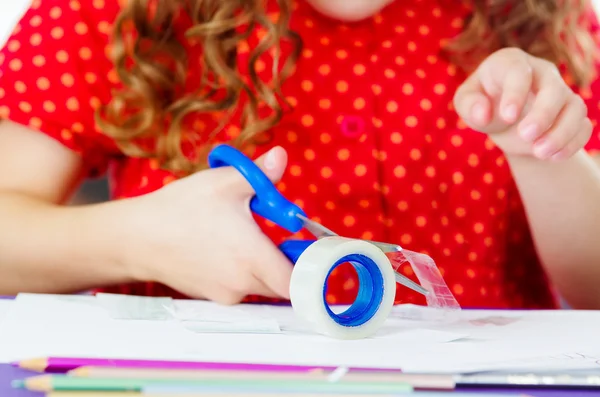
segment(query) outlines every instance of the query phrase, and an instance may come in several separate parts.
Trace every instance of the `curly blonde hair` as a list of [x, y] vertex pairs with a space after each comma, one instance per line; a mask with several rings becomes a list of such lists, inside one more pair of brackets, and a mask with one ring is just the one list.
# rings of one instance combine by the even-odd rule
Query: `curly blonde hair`
[[[97, 121], [103, 132], [115, 140], [126, 156], [156, 158], [164, 169], [185, 175], [205, 168], [206, 145], [199, 145], [192, 159], [183, 152], [182, 147], [186, 134], [186, 117], [203, 113], [231, 115], [241, 111], [241, 132], [231, 143], [238, 147], [256, 143], [281, 119], [285, 100], [281, 92], [282, 82], [291, 75], [302, 46], [301, 37], [289, 27], [293, 0], [276, 0], [279, 8], [278, 18], [274, 20], [267, 14], [264, 0], [130, 0], [116, 20], [113, 33], [113, 61], [123, 87], [97, 115]], [[584, 86], [594, 78], [594, 45], [589, 26], [583, 23], [585, 14], [593, 11], [586, 0], [471, 0], [472, 13], [465, 22], [462, 34], [448, 44], [444, 50], [451, 61], [467, 70], [474, 68], [483, 58], [499, 48], [518, 47], [529, 53], [566, 67], [566, 71], [577, 85]], [[195, 93], [181, 94], [188, 75], [189, 60], [185, 45], [191, 42], [202, 47], [200, 87]], [[238, 48], [258, 26], [267, 32], [258, 45], [250, 50], [248, 70], [249, 78], [243, 79], [238, 66]], [[257, 60], [267, 51], [273, 51], [275, 64], [272, 81], [262, 81], [255, 72]], [[191, 21], [191, 26], [185, 33], [186, 44], [176, 37], [174, 27], [182, 14]], [[290, 41], [293, 49], [290, 56], [283, 61], [281, 47], [282, 41]], [[259, 117], [260, 105], [266, 105], [271, 111], [271, 115]], [[206, 136], [202, 140], [207, 143], [212, 136]], [[244, 101], [243, 109], [239, 109], [242, 97]]]

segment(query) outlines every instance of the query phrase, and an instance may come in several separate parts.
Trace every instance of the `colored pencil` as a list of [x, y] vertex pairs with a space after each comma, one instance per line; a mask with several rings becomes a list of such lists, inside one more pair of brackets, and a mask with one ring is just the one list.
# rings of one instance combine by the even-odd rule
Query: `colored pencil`
[[[94, 391], [90, 392], [62, 391], [51, 391], [44, 396], [47, 397], [143, 397], [147, 396], [156, 397], [176, 397], [176, 395], [170, 393], [136, 392], [100, 392]], [[519, 395], [523, 397], [523, 395], [516, 393], [490, 393], [460, 392], [454, 392], [450, 394], [442, 392], [416, 392], [407, 394], [407, 397], [506, 397]], [[191, 393], [189, 394], [179, 394], [185, 397], [264, 397], [269, 393]], [[354, 394], [356, 393], [344, 394], [321, 394], [293, 393], [293, 397], [398, 397], [397, 394], [392, 395]]]
[[[450, 390], [467, 387], [508, 387], [519, 386], [523, 388], [548, 389], [557, 388], [600, 389], [600, 373], [577, 372], [567, 373], [501, 373], [449, 374], [421, 374], [403, 373], [395, 371], [366, 372], [354, 370], [348, 372], [335, 379], [342, 381], [352, 381], [373, 382], [377, 381], [406, 383], [419, 390]], [[313, 380], [324, 380], [336, 375], [331, 371], [285, 372], [271, 371], [251, 372], [240, 370], [193, 370], [149, 369], [102, 367], [81, 367], [68, 372], [69, 375], [81, 377], [110, 378], [143, 378], [166, 379], [227, 379], [240, 380], [244, 379]]]
[[176, 380], [154, 379], [124, 379], [102, 378], [81, 378], [65, 375], [42, 375], [28, 378], [22, 381], [13, 382], [13, 387], [27, 389], [32, 391], [45, 392], [54, 391], [142, 391], [147, 387], [166, 386], [174, 388], [186, 387], [193, 388], [195, 392], [266, 392], [270, 391], [284, 393], [294, 392], [315, 393], [326, 393], [337, 394], [341, 393], [364, 394], [390, 394], [411, 392], [413, 388], [408, 384], [396, 382], [350, 382], [308, 381], [250, 380], [236, 381], [219, 379], [213, 380]]
[[[362, 382], [398, 382], [410, 384], [415, 390], [453, 390], [457, 388], [474, 387], [513, 387], [541, 389], [564, 388], [593, 389], [600, 389], [600, 374], [574, 373], [569, 374], [549, 373], [513, 373], [485, 373], [458, 375], [442, 374], [418, 374], [391, 372], [349, 372], [336, 378], [336, 381], [351, 382], [357, 381]], [[302, 373], [285, 373], [265, 371], [260, 373], [243, 371], [149, 369], [96, 367], [81, 367], [68, 372], [69, 376], [96, 378], [136, 378], [196, 380], [203, 379], [223, 379], [240, 380], [247, 379], [278, 380], [329, 380], [336, 375], [331, 372], [318, 371]]]
[[[325, 366], [313, 366], [245, 363], [205, 362], [157, 360], [135, 360], [121, 359], [87, 358], [50, 357], [48, 358], [36, 358], [13, 363], [13, 365], [24, 369], [39, 372], [64, 373], [76, 368], [86, 366], [119, 367], [147, 369], [170, 369], [203, 370], [232, 370], [255, 371], [297, 372], [320, 371], [333, 371], [337, 367]], [[350, 368], [351, 371], [379, 372], [384, 371], [388, 372], [393, 371], [402, 372], [397, 369], [359, 368]]]
[[240, 371], [188, 370], [119, 368], [99, 367], [81, 367], [68, 372], [69, 376], [93, 378], [112, 378], [117, 379], [121, 378], [136, 379], [172, 379], [189, 380], [212, 379], [229, 379], [234, 381], [247, 379], [276, 380], [293, 380], [320, 381], [329, 380], [333, 377], [339, 382], [393, 382], [410, 384], [414, 389], [443, 390], [454, 390], [455, 384], [451, 375], [407, 374], [395, 372], [350, 372], [342, 374], [338, 377], [336, 373], [318, 371], [298, 373], [284, 373], [273, 371], [256, 372]]
[[[110, 392], [108, 396], [106, 392], [92, 391], [52, 391], [45, 393], [45, 397], [143, 397], [144, 395], [140, 392]], [[152, 397], [164, 397], [159, 395], [155, 395]], [[227, 397], [225, 396], [218, 396], [221, 397]]]
[[[410, 397], [506, 397], [510, 396], [529, 397], [533, 397], [515, 391], [511, 392], [500, 392], [495, 393], [481, 392], [451, 392], [429, 391], [411, 391], [379, 394], [375, 392], [367, 393], [362, 393], [355, 389], [348, 389], [348, 392], [335, 393], [331, 393], [330, 397], [338, 397], [342, 396], [353, 397], [362, 397], [366, 396], [373, 397], [399, 397], [403, 396]], [[166, 386], [158, 385], [143, 388], [141, 396], [164, 397], [206, 397], [205, 390], [196, 387], [176, 386]], [[248, 397], [249, 394], [255, 397], [263, 397], [266, 395], [273, 395], [280, 397], [283, 393], [287, 393], [291, 396], [296, 397], [302, 395], [316, 397], [323, 397], [322, 393], [306, 393], [294, 390], [270, 390], [260, 391], [262, 394], [241, 390], [237, 393], [233, 394], [224, 389], [215, 389], [212, 395], [215, 397], [230, 397], [234, 395], [237, 397]]]
[[[45, 397], [143, 397], [147, 396], [156, 397], [174, 397], [173, 394], [163, 393], [127, 392], [85, 392], [63, 391], [53, 391], [45, 394]], [[185, 394], [185, 397], [264, 397], [269, 393], [230, 393], [226, 392], [220, 393], [203, 393]], [[298, 393], [293, 393], [293, 397], [379, 397], [398, 397], [397, 393], [393, 395], [353, 394], [324, 394], [318, 393], [314, 394]], [[479, 395], [470, 393], [468, 396], [459, 395], [458, 397], [480, 397]], [[487, 395], [482, 397], [489, 397]], [[425, 397], [431, 397], [429, 396], [422, 396]], [[430, 396], [433, 397], [439, 397], [437, 396]], [[501, 396], [506, 397], [506, 395]]]

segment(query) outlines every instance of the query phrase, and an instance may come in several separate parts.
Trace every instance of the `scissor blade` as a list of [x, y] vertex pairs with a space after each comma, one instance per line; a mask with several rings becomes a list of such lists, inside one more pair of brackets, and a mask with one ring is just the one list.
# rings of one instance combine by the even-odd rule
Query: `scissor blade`
[[318, 239], [324, 237], [337, 236], [337, 234], [322, 225], [303, 216], [303, 215], [298, 214], [296, 215], [303, 223], [305, 228]]
[[[337, 234], [319, 223], [311, 220], [299, 214], [295, 215], [303, 222], [305, 228], [318, 239], [324, 237], [337, 236]], [[414, 291], [428, 296], [429, 291], [401, 274], [395, 271], [395, 276], [396, 282]], [[403, 250], [399, 245], [366, 240], [376, 246], [384, 252], [397, 252]]]
[[414, 291], [422, 294], [423, 295], [428, 295], [429, 291], [420, 285], [414, 282], [401, 274], [397, 272], [395, 272], [395, 276], [396, 282]]
[[[395, 271], [395, 276], [396, 282], [416, 292], [420, 293], [424, 295], [428, 295], [429, 291], [420, 285], [414, 282], [405, 276]], [[374, 241], [368, 241], [381, 249], [384, 253], [397, 252], [402, 251], [402, 247], [396, 244], [386, 243]]]
[[384, 253], [393, 252], [397, 252], [402, 251], [402, 247], [396, 244], [386, 243], [368, 240], [365, 240], [381, 249]]

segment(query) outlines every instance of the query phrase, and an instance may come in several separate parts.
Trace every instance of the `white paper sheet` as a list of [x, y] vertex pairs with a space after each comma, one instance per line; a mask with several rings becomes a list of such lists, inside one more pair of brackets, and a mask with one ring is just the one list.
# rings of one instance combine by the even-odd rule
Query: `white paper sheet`
[[170, 311], [173, 307], [173, 300], [168, 297], [153, 297], [135, 296], [116, 294], [104, 293], [100, 293], [95, 296], [98, 304], [106, 310], [112, 319], [143, 320], [167, 320], [170, 316]]
[[[400, 326], [393, 321], [383, 329], [379, 337], [352, 342], [336, 340], [315, 334], [296, 320], [290, 307], [270, 307], [250, 305], [239, 306], [235, 309], [263, 316], [271, 316], [278, 320], [285, 332], [279, 334], [245, 334], [195, 333], [187, 330], [176, 321], [121, 320], [111, 318], [110, 314], [92, 296], [67, 296], [24, 294], [17, 297], [0, 333], [0, 362], [8, 362], [33, 357], [48, 356], [103, 357], [126, 358], [287, 363], [332, 365], [367, 366], [395, 366], [399, 361], [385, 359], [389, 354], [389, 344], [409, 347], [416, 350], [419, 345], [437, 344], [466, 337], [462, 334], [432, 330], [420, 332], [412, 325]], [[218, 305], [208, 302], [175, 301], [179, 305], [214, 310]]]
[[[540, 365], [571, 369], [600, 368], [594, 359], [576, 359], [565, 356], [577, 353], [595, 357], [595, 350], [600, 353], [597, 334], [600, 329], [600, 312], [546, 312], [464, 311], [460, 320], [452, 324], [442, 324], [416, 319], [429, 309], [410, 306], [397, 307], [383, 329], [374, 338], [346, 341], [333, 339], [315, 334], [296, 319], [290, 307], [241, 305], [234, 308], [246, 313], [275, 318], [284, 332], [277, 334], [194, 333], [187, 330], [175, 321], [113, 320], [93, 297], [22, 295], [17, 298], [0, 331], [0, 362], [43, 356], [103, 357], [150, 359], [242, 362], [389, 368], [399, 368], [407, 372], [465, 372], [520, 368], [540, 370]], [[218, 306], [209, 302], [174, 301], [178, 305], [215, 311]]]
[[276, 318], [266, 313], [261, 313], [257, 310], [246, 310], [242, 307], [230, 306], [222, 306], [211, 304], [207, 302], [189, 301], [177, 301], [174, 305], [170, 312], [173, 318], [179, 321], [180, 324], [188, 330], [199, 333], [215, 332], [226, 333], [281, 333], [282, 331]]
[[12, 300], [6, 299], [0, 299], [0, 328], [11, 306]]
[[282, 332], [276, 319], [271, 316], [261, 315], [255, 311], [251, 312], [232, 306], [222, 306], [199, 304], [193, 301], [183, 301], [177, 302], [167, 297], [150, 297], [116, 294], [98, 293], [96, 297], [97, 302], [109, 315], [112, 319], [127, 320], [177, 320], [180, 325], [188, 330], [199, 333], [278, 333]]

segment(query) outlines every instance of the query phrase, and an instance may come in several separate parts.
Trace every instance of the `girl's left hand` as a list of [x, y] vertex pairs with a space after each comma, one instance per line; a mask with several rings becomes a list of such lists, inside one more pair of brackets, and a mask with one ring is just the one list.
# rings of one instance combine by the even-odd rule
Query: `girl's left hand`
[[582, 98], [574, 93], [564, 81], [555, 65], [545, 60], [534, 57], [518, 49], [510, 48], [500, 50], [489, 56], [467, 80], [458, 89], [454, 98], [455, 109], [468, 126], [477, 131], [487, 133], [499, 148], [507, 155], [526, 155], [541, 159], [559, 160], [568, 158], [584, 147], [590, 138], [592, 131], [592, 124], [587, 115], [587, 108]]

